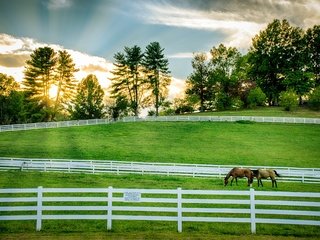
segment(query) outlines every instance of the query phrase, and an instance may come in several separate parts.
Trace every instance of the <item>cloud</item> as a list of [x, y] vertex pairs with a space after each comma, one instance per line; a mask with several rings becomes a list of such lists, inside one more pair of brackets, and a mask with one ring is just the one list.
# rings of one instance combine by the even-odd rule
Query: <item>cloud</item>
[[25, 65], [26, 60], [30, 58], [30, 56], [25, 54], [1, 54], [0, 52], [0, 65], [6, 67], [21, 67]]
[[[154, 5], [147, 5], [147, 14], [142, 15], [142, 18], [150, 24], [158, 24], [170, 26], [187, 28], [210, 31], [214, 32], [219, 31], [227, 34], [228, 37], [224, 43], [227, 45], [235, 44], [239, 47], [248, 47], [250, 44], [251, 38], [265, 26], [259, 23], [242, 20], [235, 14], [231, 12], [227, 12], [211, 11], [209, 12], [201, 10], [184, 8], [177, 7], [172, 5], [168, 5], [164, 7], [160, 5], [152, 4]], [[246, 43], [243, 45], [239, 43]]]
[[318, 0], [271, 0], [267, 1], [263, 0], [248, 0], [244, 1], [230, 0], [231, 1], [219, 0], [212, 1], [206, 0], [200, 0], [196, 1], [188, 0], [168, 0], [164, 1], [151, 1], [141, 7], [141, 2], [138, 2], [139, 17], [149, 24], [154, 24], [208, 31], [225, 33], [226, 37], [222, 43], [228, 46], [234, 46], [243, 49], [248, 49], [251, 43], [252, 38], [276, 18], [281, 19], [286, 19], [294, 25], [304, 28], [311, 27], [316, 24], [319, 24], [320, 14], [320, 5]]
[[72, 0], [49, 0], [47, 3], [47, 5], [48, 9], [55, 10], [64, 8], [68, 8], [72, 6]]
[[[180, 53], [175, 53], [167, 56], [167, 58], [172, 59], [193, 59], [195, 55], [196, 54], [200, 52], [182, 52]], [[208, 59], [212, 58], [211, 57], [211, 53], [209, 51], [207, 52], [201, 52], [205, 54], [206, 54]]]
[[[6, 34], [0, 34], [0, 72], [14, 77], [16, 81], [21, 82], [24, 76], [23, 71], [24, 71], [25, 61], [30, 58], [30, 55], [36, 48], [48, 46], [54, 49], [55, 51], [64, 50], [63, 46], [51, 44], [40, 43], [33, 39], [29, 38], [19, 38]], [[76, 78], [79, 81], [89, 74], [95, 74], [99, 80], [100, 84], [105, 88], [110, 85], [110, 80], [111, 76], [110, 71], [113, 67], [112, 63], [101, 57], [93, 56], [77, 51], [66, 49], [71, 56], [77, 68], [81, 70], [74, 74]]]
[[88, 72], [103, 71], [108, 71], [108, 69], [104, 66], [97, 65], [91, 64], [88, 65], [84, 66], [81, 69], [84, 71]]
[[181, 79], [173, 77], [172, 76], [172, 80], [170, 85], [169, 88], [168, 98], [169, 100], [173, 100], [174, 98], [181, 97], [184, 95], [185, 87], [185, 81]]
[[182, 53], [178, 53], [172, 54], [167, 56], [167, 58], [178, 59], [189, 58], [193, 58], [193, 53], [191, 52], [180, 52]]

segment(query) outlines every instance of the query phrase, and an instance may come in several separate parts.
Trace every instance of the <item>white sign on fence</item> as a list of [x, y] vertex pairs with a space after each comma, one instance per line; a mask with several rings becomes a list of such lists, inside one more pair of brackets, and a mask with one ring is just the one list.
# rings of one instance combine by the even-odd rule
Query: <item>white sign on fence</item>
[[129, 202], [140, 202], [141, 200], [141, 192], [131, 191], [127, 191], [129, 192], [124, 192], [123, 197], [124, 197], [124, 201]]

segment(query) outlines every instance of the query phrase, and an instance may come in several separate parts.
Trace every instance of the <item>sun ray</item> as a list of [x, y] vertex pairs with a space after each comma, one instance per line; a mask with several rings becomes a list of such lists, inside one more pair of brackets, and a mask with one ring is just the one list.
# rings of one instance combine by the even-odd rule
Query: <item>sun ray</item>
[[52, 85], [49, 90], [49, 95], [50, 99], [55, 99], [57, 95], [58, 90], [58, 86], [54, 85]]

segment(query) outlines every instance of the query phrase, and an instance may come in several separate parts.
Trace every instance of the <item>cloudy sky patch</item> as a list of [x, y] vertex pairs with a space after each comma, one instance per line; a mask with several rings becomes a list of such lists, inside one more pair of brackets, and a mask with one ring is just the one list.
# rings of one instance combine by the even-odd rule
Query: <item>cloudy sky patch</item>
[[320, 0], [183, 0], [64, 0], [0, 0], [0, 71], [12, 75], [19, 81], [23, 78], [23, 63], [35, 48], [49, 46], [56, 50], [65, 49], [71, 54], [75, 63], [80, 70], [76, 76], [78, 80], [91, 73], [96, 74], [104, 87], [110, 86], [110, 82], [113, 57], [116, 52], [123, 51], [125, 46], [131, 47], [138, 44], [143, 51], [149, 43], [156, 41], [165, 49], [164, 53], [169, 60], [169, 68], [174, 79], [172, 89], [178, 89], [192, 71], [191, 60], [194, 52], [209, 52], [211, 48], [220, 44], [237, 47], [242, 53], [246, 53], [251, 43], [251, 39], [275, 19], [287, 19], [292, 25], [307, 29], [320, 22]]

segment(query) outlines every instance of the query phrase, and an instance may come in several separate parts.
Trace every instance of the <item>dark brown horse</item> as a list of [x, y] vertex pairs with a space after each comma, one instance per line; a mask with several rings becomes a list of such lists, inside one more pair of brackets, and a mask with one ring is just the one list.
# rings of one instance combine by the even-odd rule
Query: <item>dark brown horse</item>
[[247, 177], [248, 181], [248, 186], [250, 186], [252, 184], [253, 180], [253, 174], [251, 170], [247, 168], [240, 168], [236, 167], [232, 169], [231, 169], [224, 179], [224, 185], [225, 187], [228, 183], [228, 180], [231, 176], [232, 178], [230, 184], [232, 187], [232, 183], [235, 178], [236, 181], [236, 186], [237, 184], [237, 178], [240, 178]]
[[281, 176], [274, 170], [272, 169], [259, 169], [257, 170], [252, 170], [253, 174], [253, 176], [257, 178], [258, 182], [258, 187], [259, 187], [261, 183], [262, 188], [263, 186], [261, 178], [262, 179], [268, 179], [270, 176], [270, 178], [272, 182], [272, 186], [273, 188], [275, 184], [276, 188], [277, 186], [276, 176], [279, 177]]

